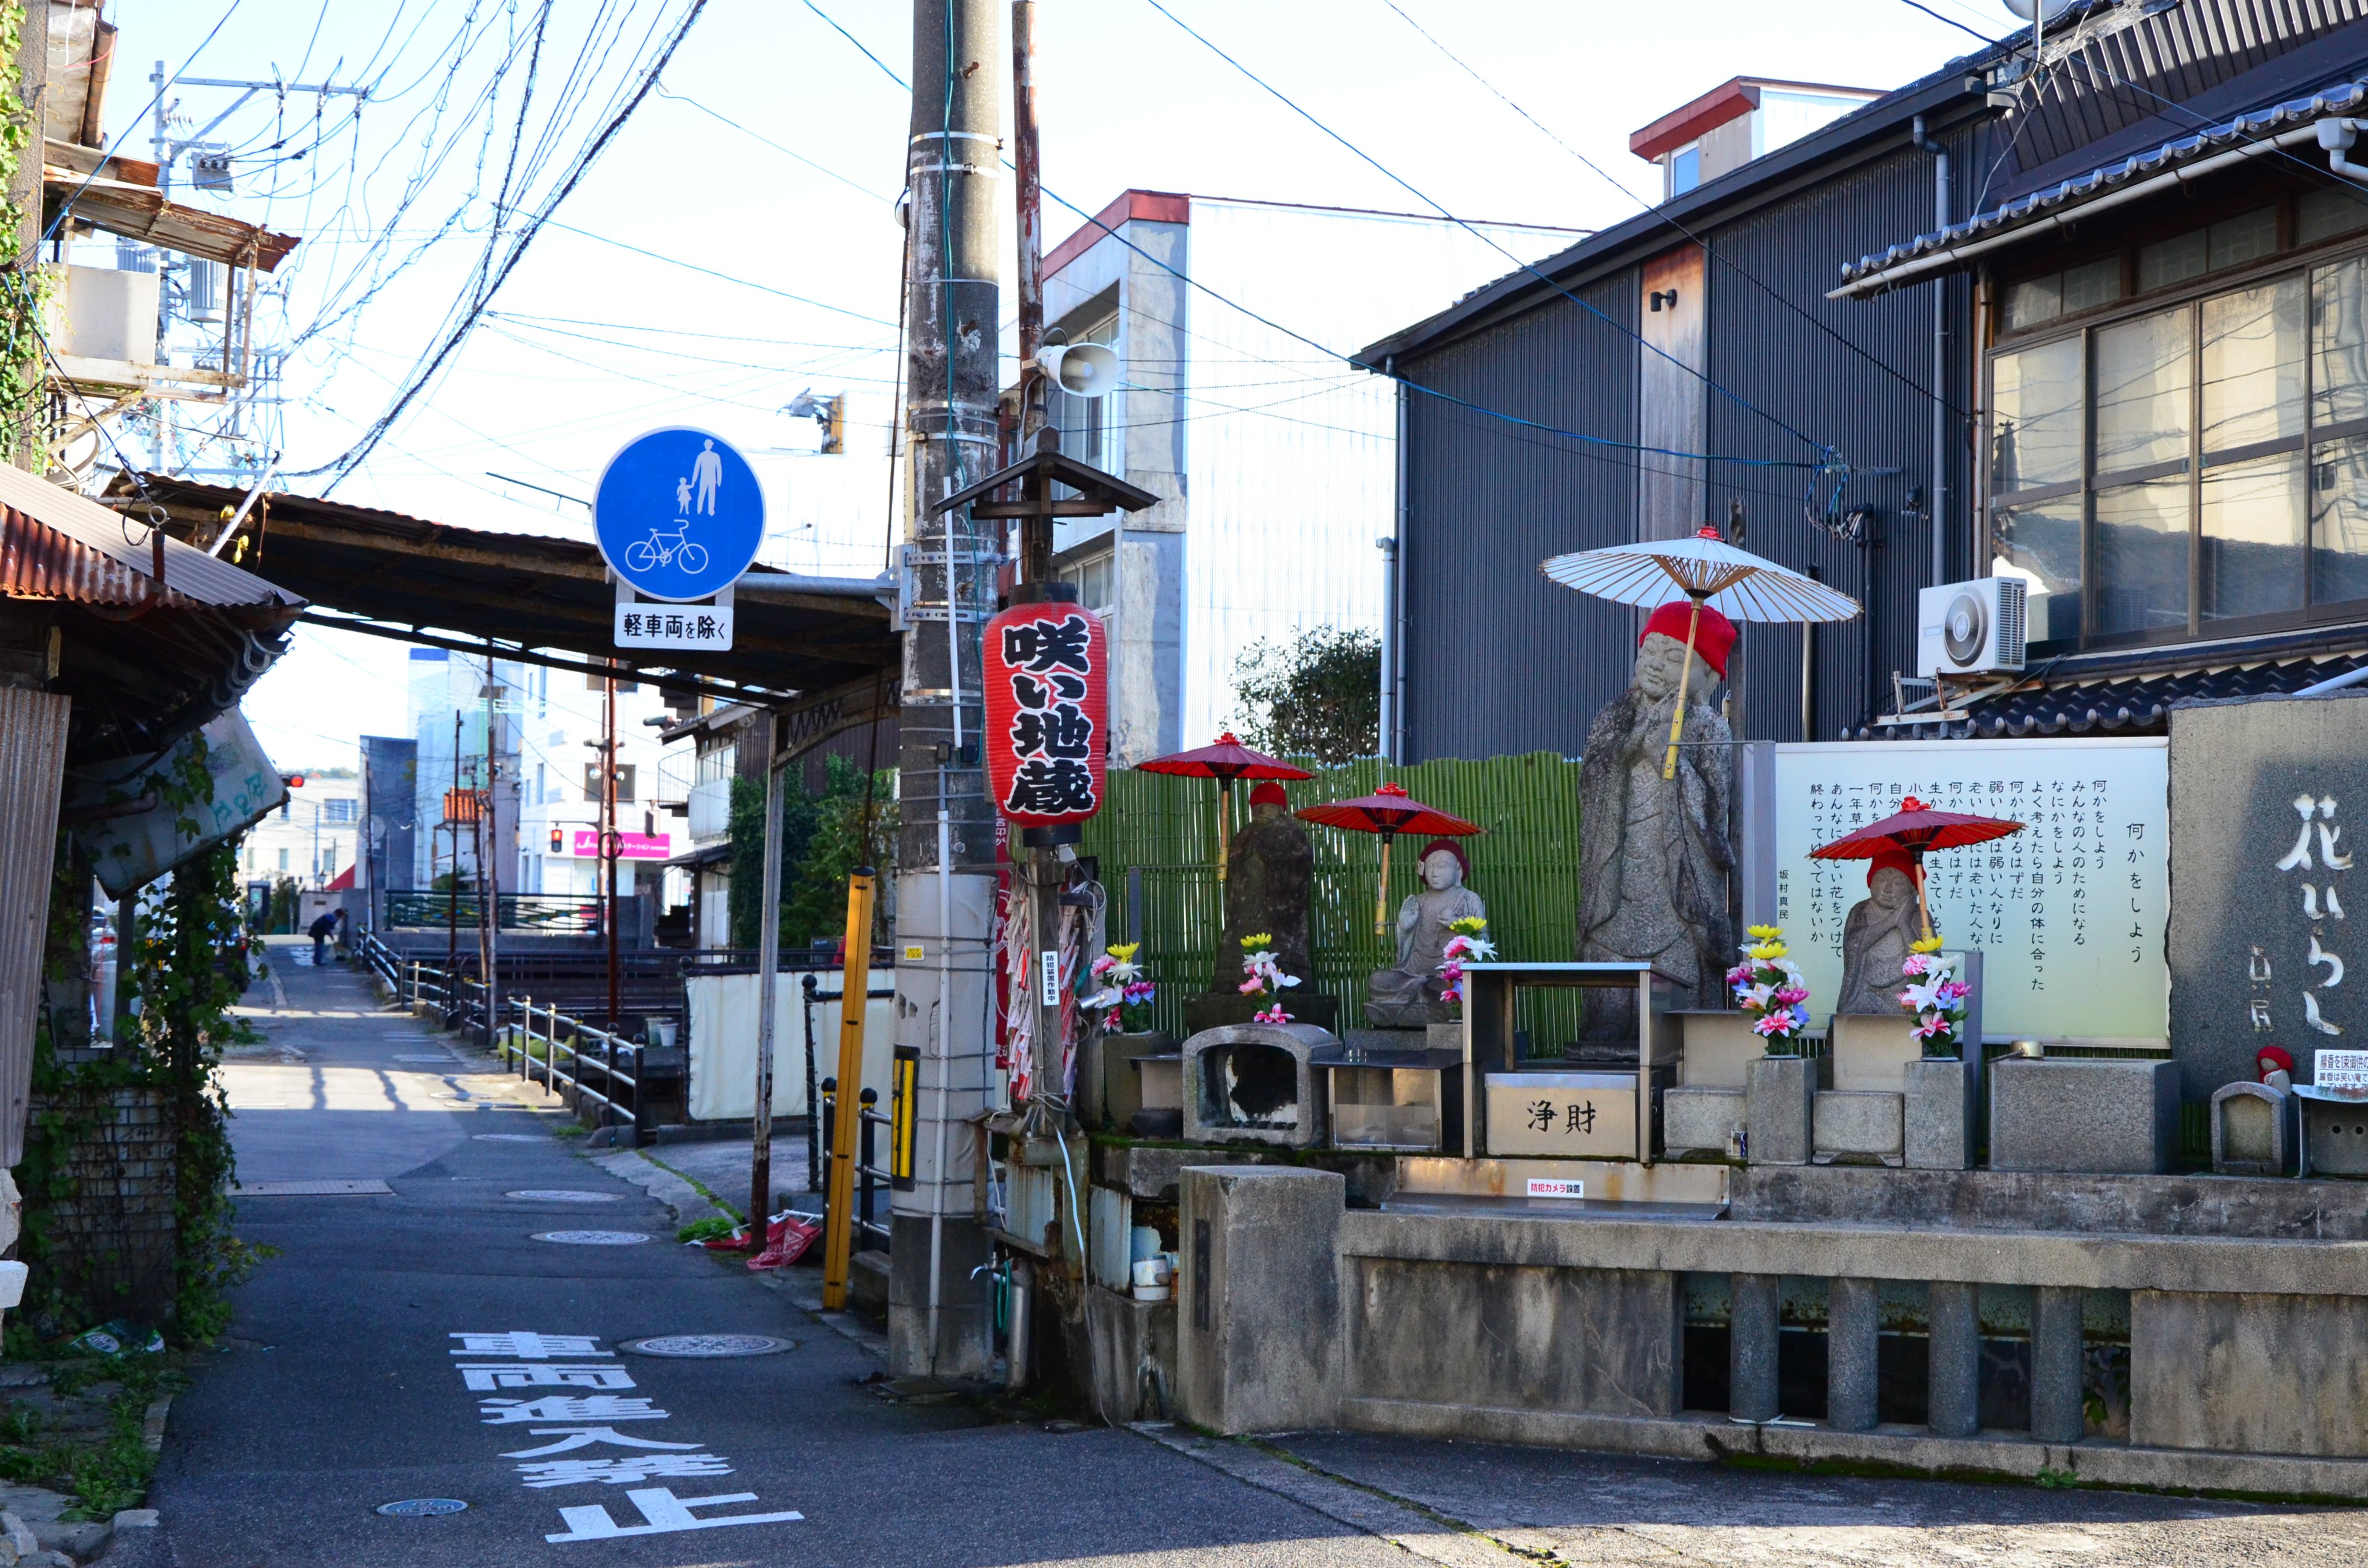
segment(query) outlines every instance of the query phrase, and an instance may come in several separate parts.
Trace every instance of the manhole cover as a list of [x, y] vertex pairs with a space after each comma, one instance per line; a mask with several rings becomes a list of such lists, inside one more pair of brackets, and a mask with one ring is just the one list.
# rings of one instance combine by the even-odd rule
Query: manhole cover
[[506, 1197], [515, 1199], [559, 1203], [592, 1204], [616, 1201], [620, 1195], [604, 1192], [578, 1189], [522, 1189], [507, 1192]]
[[472, 1135], [474, 1141], [519, 1142], [546, 1142], [546, 1136], [542, 1134], [513, 1133], [487, 1133]]
[[578, 1230], [564, 1230], [533, 1233], [529, 1239], [562, 1244], [605, 1246], [620, 1246], [642, 1244], [652, 1239], [647, 1233], [624, 1231]]
[[399, 1517], [421, 1517], [450, 1515], [464, 1511], [468, 1506], [465, 1501], [450, 1498], [416, 1498], [391, 1502], [378, 1506], [374, 1511], [382, 1516]]
[[621, 1342], [622, 1350], [651, 1357], [677, 1358], [715, 1358], [766, 1356], [796, 1348], [796, 1341], [769, 1335], [737, 1334], [706, 1334], [655, 1336]]

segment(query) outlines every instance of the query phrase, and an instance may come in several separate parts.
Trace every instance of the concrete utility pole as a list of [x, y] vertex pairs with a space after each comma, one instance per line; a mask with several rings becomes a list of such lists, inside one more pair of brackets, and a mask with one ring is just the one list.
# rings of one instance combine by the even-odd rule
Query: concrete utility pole
[[[999, 122], [1004, 0], [915, 0], [906, 288], [909, 330], [906, 400], [912, 455], [911, 602], [906, 606], [902, 698], [896, 1044], [918, 1048], [921, 1063], [914, 1187], [893, 1199], [890, 1364], [898, 1374], [973, 1379], [986, 1372], [993, 1356], [985, 1288], [972, 1272], [989, 1260], [989, 1243], [973, 1197], [978, 1131], [991, 1075], [989, 960], [995, 891], [994, 820], [981, 771], [980, 625], [993, 610], [992, 576], [999, 540], [964, 517], [931, 513], [928, 505], [982, 478], [997, 465]], [[859, 1006], [864, 978], [849, 968], [847, 1006]]]

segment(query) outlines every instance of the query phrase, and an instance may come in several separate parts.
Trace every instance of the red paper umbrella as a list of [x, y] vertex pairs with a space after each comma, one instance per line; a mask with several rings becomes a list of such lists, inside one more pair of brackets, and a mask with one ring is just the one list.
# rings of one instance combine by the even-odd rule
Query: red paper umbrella
[[1217, 869], [1219, 881], [1225, 880], [1229, 837], [1227, 819], [1231, 783], [1239, 778], [1305, 780], [1315, 774], [1245, 746], [1230, 730], [1222, 733], [1214, 744], [1173, 754], [1137, 765], [1135, 770], [1171, 775], [1210, 778], [1219, 780]]
[[1380, 886], [1377, 891], [1375, 934], [1386, 933], [1386, 889], [1391, 842], [1400, 832], [1433, 836], [1465, 836], [1484, 832], [1478, 825], [1414, 800], [1401, 785], [1384, 782], [1370, 796], [1304, 808], [1296, 813], [1301, 818], [1326, 825], [1381, 835]]
[[1899, 812], [1810, 851], [1812, 858], [1873, 858], [1887, 853], [1904, 853], [1913, 863], [1924, 930], [1928, 938], [1933, 934], [1925, 891], [1922, 860], [1928, 851], [1972, 845], [1997, 839], [2022, 830], [2024, 824], [2004, 819], [1933, 810], [1909, 795]]

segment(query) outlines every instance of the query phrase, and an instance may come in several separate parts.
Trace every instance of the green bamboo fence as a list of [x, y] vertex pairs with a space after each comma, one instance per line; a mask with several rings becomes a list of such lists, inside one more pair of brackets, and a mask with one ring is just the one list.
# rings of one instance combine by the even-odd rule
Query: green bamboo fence
[[[1368, 759], [1284, 785], [1292, 809], [1369, 794], [1387, 778], [1427, 803], [1478, 824], [1486, 833], [1462, 841], [1471, 864], [1469, 884], [1484, 898], [1501, 960], [1563, 962], [1574, 957], [1579, 849], [1578, 763], [1547, 752], [1474, 760], [1448, 759], [1401, 768]], [[1086, 825], [1082, 853], [1097, 856], [1110, 899], [1110, 929], [1114, 942], [1126, 928], [1129, 869], [1141, 871], [1143, 963], [1158, 991], [1152, 1008], [1154, 1027], [1180, 1037], [1185, 996], [1208, 989], [1222, 962], [1227, 990], [1239, 980], [1238, 954], [1218, 955], [1223, 909], [1215, 860], [1217, 785], [1209, 779], [1112, 770], [1106, 808]], [[1367, 976], [1395, 961], [1396, 909], [1418, 886], [1419, 838], [1400, 838], [1393, 847], [1387, 899], [1389, 934], [1375, 936], [1372, 920], [1379, 857], [1378, 836], [1309, 824], [1315, 859], [1311, 932], [1315, 972], [1306, 988], [1338, 1000], [1342, 1027], [1361, 1026]], [[1526, 993], [1517, 1026], [1529, 1031], [1534, 1056], [1554, 1057], [1576, 1032], [1577, 993]], [[1250, 785], [1235, 785], [1229, 820], [1236, 828], [1245, 818]]]

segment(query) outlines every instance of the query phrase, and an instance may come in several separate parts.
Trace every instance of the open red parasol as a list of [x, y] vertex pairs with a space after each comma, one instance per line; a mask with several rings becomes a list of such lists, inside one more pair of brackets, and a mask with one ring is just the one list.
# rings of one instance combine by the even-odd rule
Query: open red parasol
[[1907, 854], [1913, 862], [1924, 931], [1928, 938], [1933, 935], [1925, 890], [1922, 861], [1926, 852], [1987, 842], [2021, 831], [2024, 824], [2004, 819], [1933, 810], [1911, 795], [1903, 799], [1901, 811], [1810, 851], [1811, 858], [1871, 859], [1891, 850]]
[[1315, 777], [1311, 772], [1244, 746], [1231, 731], [1222, 733], [1216, 743], [1137, 764], [1135, 770], [1171, 775], [1210, 778], [1219, 780], [1217, 873], [1219, 881], [1225, 880], [1229, 837], [1227, 818], [1230, 785], [1240, 778], [1304, 780]]
[[1387, 931], [1386, 892], [1391, 842], [1397, 834], [1409, 833], [1430, 836], [1465, 836], [1484, 832], [1478, 825], [1414, 800], [1403, 787], [1384, 781], [1372, 795], [1304, 808], [1296, 812], [1302, 819], [1330, 826], [1381, 835], [1380, 887], [1377, 891], [1376, 934]]

